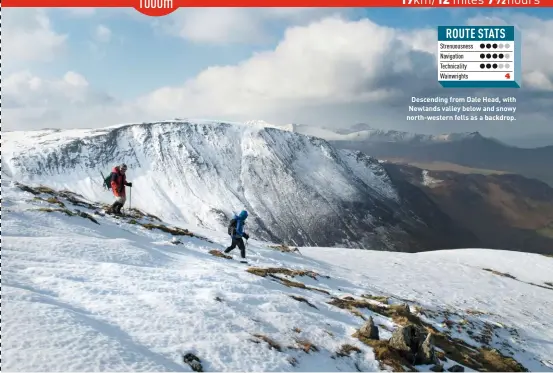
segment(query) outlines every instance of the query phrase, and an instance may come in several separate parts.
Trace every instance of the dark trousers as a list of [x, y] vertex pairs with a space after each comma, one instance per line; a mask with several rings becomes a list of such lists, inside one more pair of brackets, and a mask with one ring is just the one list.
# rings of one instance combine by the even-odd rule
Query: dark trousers
[[231, 251], [236, 248], [237, 245], [240, 250], [242, 259], [245, 259], [245, 247], [244, 242], [242, 238], [234, 238], [233, 236], [231, 245], [223, 252], [228, 253]]

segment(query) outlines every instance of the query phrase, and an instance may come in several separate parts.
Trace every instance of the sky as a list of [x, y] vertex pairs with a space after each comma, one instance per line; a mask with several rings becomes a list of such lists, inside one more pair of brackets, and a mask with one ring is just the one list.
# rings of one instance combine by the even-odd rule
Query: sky
[[[359, 123], [367, 123], [376, 128], [432, 133], [479, 131], [485, 135], [498, 137], [553, 136], [551, 117], [553, 113], [553, 9], [409, 9], [387, 8], [348, 9], [332, 8], [185, 8], [164, 17], [148, 17], [133, 9], [58, 8], [54, 9], [3, 8], [2, 16], [3, 130], [99, 127], [122, 123], [181, 118], [200, 118], [235, 121], [262, 120], [275, 124], [299, 123], [330, 128], [343, 128]], [[437, 81], [437, 25], [514, 25], [521, 30], [523, 41], [522, 56], [523, 86], [519, 89], [498, 89], [490, 91], [442, 88]], [[405, 120], [411, 96], [470, 96], [474, 95], [513, 96], [517, 98], [517, 122], [426, 122]]]

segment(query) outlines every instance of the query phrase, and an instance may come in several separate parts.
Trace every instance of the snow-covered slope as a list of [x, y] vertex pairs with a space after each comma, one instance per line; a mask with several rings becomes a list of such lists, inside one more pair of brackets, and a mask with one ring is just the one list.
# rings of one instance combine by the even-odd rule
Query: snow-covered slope
[[275, 128], [263, 122], [234, 123], [203, 121], [174, 121], [124, 125], [95, 130], [53, 130], [4, 133], [2, 172], [20, 181], [71, 189], [91, 199], [107, 202], [112, 200], [111, 193], [102, 189], [100, 172], [109, 173], [113, 165], [125, 162], [129, 167], [128, 177], [133, 183], [131, 204], [174, 222], [181, 222], [224, 231], [231, 213], [246, 207], [251, 214], [250, 229], [261, 239], [304, 245], [370, 247], [374, 249], [404, 250], [413, 249], [413, 243], [408, 248], [405, 238], [405, 224], [418, 224], [418, 219], [402, 209], [400, 200], [384, 169], [375, 159], [358, 152], [336, 149], [323, 140]]
[[[280, 252], [258, 241], [250, 243], [248, 249], [249, 265], [209, 255], [209, 250], [221, 250], [228, 242], [223, 234], [202, 230], [194, 230], [195, 237], [183, 236], [178, 240], [152, 225], [163, 227], [159, 220], [133, 212], [134, 218], [117, 218], [95, 214], [99, 206], [72, 193], [28, 188], [2, 180], [2, 369], [8, 371], [192, 371], [181, 356], [190, 353], [198, 357], [205, 371], [378, 371], [384, 355], [379, 353], [406, 318], [385, 315], [395, 306], [407, 302], [411, 311], [410, 322], [423, 322], [438, 333], [440, 341], [465, 340], [468, 346], [456, 342], [459, 347], [494, 356], [509, 355], [532, 371], [553, 371], [553, 314], [552, 280], [553, 259], [541, 255], [485, 250], [465, 250], [414, 254], [353, 250], [346, 252], [331, 248], [300, 248], [300, 252]], [[371, 315], [380, 331], [381, 340], [370, 346], [352, 335]], [[452, 350], [443, 357], [442, 348], [436, 347], [446, 369], [455, 364], [471, 366]], [[283, 270], [305, 271], [312, 276], [287, 276]], [[338, 305], [357, 300], [356, 308], [346, 309]], [[274, 267], [276, 274], [261, 277]], [[416, 367], [427, 372], [428, 365]]]

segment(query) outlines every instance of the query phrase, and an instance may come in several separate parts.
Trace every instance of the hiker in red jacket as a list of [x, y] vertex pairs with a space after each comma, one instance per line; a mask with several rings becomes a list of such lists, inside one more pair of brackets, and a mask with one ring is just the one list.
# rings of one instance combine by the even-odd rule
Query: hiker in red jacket
[[117, 214], [121, 214], [121, 209], [126, 201], [126, 193], [125, 186], [132, 187], [132, 183], [126, 181], [126, 176], [127, 164], [122, 164], [119, 166], [115, 166], [112, 171], [111, 176], [111, 188], [113, 192], [116, 199], [111, 207], [110, 212]]

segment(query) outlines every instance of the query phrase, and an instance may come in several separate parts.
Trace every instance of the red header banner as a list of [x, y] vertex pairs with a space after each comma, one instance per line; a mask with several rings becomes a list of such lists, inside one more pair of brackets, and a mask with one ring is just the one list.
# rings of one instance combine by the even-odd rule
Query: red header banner
[[114, 7], [133, 8], [142, 13], [149, 16], [163, 16], [171, 13], [180, 7], [305, 7], [384, 7], [407, 8], [466, 8], [473, 7], [492, 8], [553, 7], [553, 0], [266, 0], [262, 1], [258, 0], [2, 0], [2, 7], [88, 7], [105, 8]]

